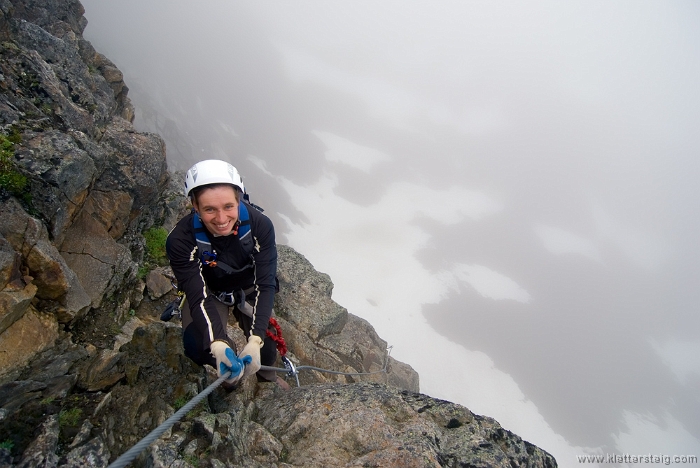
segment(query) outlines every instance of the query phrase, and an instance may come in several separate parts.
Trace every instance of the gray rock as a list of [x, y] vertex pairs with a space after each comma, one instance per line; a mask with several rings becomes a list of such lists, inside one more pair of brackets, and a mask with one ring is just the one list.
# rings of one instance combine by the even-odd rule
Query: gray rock
[[10, 412], [19, 408], [25, 403], [30, 400], [37, 398], [41, 395], [41, 391], [47, 387], [45, 383], [32, 380], [21, 380], [6, 383], [0, 386], [0, 401], [3, 409]]
[[4, 448], [0, 448], [0, 468], [12, 468], [13, 466], [12, 462], [13, 458], [9, 449], [2, 447]]
[[90, 422], [87, 418], [83, 423], [78, 433], [74, 438], [72, 442], [70, 443], [69, 448], [74, 448], [79, 446], [83, 444], [87, 441], [94, 426]]
[[136, 266], [131, 259], [131, 255], [126, 247], [114, 241], [102, 224], [97, 221], [86, 213], [82, 212], [66, 233], [64, 242], [61, 246], [61, 254], [65, 259], [67, 265], [75, 272], [81, 283], [89, 293], [92, 307], [96, 308], [100, 306], [104, 297], [113, 293], [121, 286], [121, 282], [126, 277], [135, 277]]
[[60, 466], [63, 468], [103, 468], [109, 466], [110, 453], [105, 443], [101, 437], [96, 437], [85, 443], [73, 449], [66, 455], [65, 460]]
[[211, 441], [214, 435], [217, 419], [214, 414], [205, 414], [194, 418], [193, 424], [193, 430], [195, 434], [201, 435], [210, 441]]
[[20, 278], [19, 266], [20, 268], [21, 257], [19, 253], [15, 251], [11, 244], [0, 234], [0, 290], [4, 289], [7, 284], [12, 281]]
[[81, 371], [78, 384], [82, 388], [91, 392], [107, 389], [126, 376], [123, 364], [123, 354], [117, 351], [107, 349], [103, 349], [90, 359]]
[[50, 415], [44, 422], [39, 429], [39, 435], [28, 447], [22, 454], [21, 462], [16, 466], [19, 468], [34, 468], [38, 467], [45, 468], [52, 468], [57, 467], [59, 458], [56, 454], [59, 436], [59, 428], [58, 415]]
[[68, 374], [55, 377], [46, 381], [47, 388], [42, 394], [42, 399], [57, 399], [59, 400], [67, 397], [71, 393], [77, 382], [78, 375], [74, 374]]
[[49, 231], [52, 238], [60, 240], [64, 232], [87, 197], [88, 191], [97, 176], [94, 162], [88, 153], [80, 148], [71, 135], [56, 130], [45, 132], [25, 132], [23, 136], [23, 145], [17, 153], [17, 161], [26, 173], [31, 174], [32, 192], [36, 194], [32, 200], [34, 208], [49, 222]]
[[273, 463], [278, 462], [285, 446], [276, 438], [263, 426], [252, 421], [248, 426], [245, 437], [245, 443], [247, 446], [249, 455], [256, 461], [260, 463]]
[[278, 277], [280, 284], [280, 291], [276, 309], [277, 314], [298, 328], [303, 330], [315, 341], [328, 335], [340, 332], [347, 321], [347, 310], [333, 301], [331, 297], [333, 285], [328, 275], [316, 271], [313, 267], [301, 254], [286, 246], [280, 245], [278, 249]]
[[[355, 375], [343, 376], [313, 372], [305, 372], [298, 377], [302, 383], [373, 381], [392, 384], [411, 391], [419, 391], [418, 374], [409, 366], [389, 358], [386, 372], [381, 372], [387, 360], [387, 343], [379, 337], [367, 321], [348, 313], [331, 299], [332, 284], [327, 276], [317, 272], [305, 258], [287, 246], [279, 245], [278, 276], [280, 280], [281, 289], [276, 298], [275, 307], [292, 360], [298, 365], [308, 365], [348, 373], [375, 373], [371, 375]], [[324, 319], [331, 324], [324, 333], [319, 333], [319, 321], [322, 327]], [[318, 311], [332, 311], [326, 314]]]
[[81, 316], [85, 312], [90, 303], [84, 288], [58, 251], [49, 240], [47, 230], [39, 220], [30, 216], [15, 199], [10, 199], [0, 204], [3, 214], [0, 218], [0, 232], [16, 251], [20, 253], [37, 288], [37, 297], [57, 301], [58, 311], [73, 318]]
[[146, 465], [155, 468], [185, 467], [188, 468], [191, 466], [180, 459], [180, 451], [185, 439], [184, 435], [178, 434], [166, 439], [159, 439], [147, 449]]
[[286, 461], [294, 466], [316, 467], [335, 466], [392, 466], [413, 467], [436, 466], [553, 467], [557, 464], [551, 456], [500, 427], [496, 421], [474, 415], [465, 408], [455, 404], [377, 384], [362, 383], [350, 385], [326, 385], [298, 389], [278, 395], [273, 399], [256, 400], [257, 421], [283, 444]]
[[169, 180], [165, 155], [165, 144], [158, 135], [146, 133], [137, 133], [130, 122], [115, 117], [105, 129], [101, 144], [112, 147], [114, 160], [108, 164], [96, 183], [100, 190], [113, 191], [125, 190], [133, 197], [131, 217], [135, 217], [144, 212], [149, 212], [152, 206], [157, 205], [160, 194], [168, 184]]
[[146, 285], [150, 299], [157, 299], [165, 295], [173, 289], [172, 283], [170, 279], [162, 274], [152, 269], [146, 276]]
[[41, 355], [37, 356], [23, 374], [26, 378], [30, 378], [37, 381], [44, 382], [68, 374], [71, 370], [75, 363], [87, 357], [88, 355], [87, 351], [81, 346], [66, 342], [62, 342], [57, 346], [42, 353]]

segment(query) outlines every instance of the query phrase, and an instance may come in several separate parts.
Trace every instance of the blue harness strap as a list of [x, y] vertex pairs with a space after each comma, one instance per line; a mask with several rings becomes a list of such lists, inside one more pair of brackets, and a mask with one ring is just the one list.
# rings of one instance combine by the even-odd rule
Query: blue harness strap
[[[214, 267], [218, 267], [228, 274], [238, 273], [253, 266], [253, 261], [240, 269], [235, 269], [225, 263], [218, 261], [216, 251], [213, 249], [206, 230], [200, 219], [199, 215], [195, 213], [193, 217], [193, 226], [198, 249], [200, 253], [200, 257], [202, 264]], [[240, 242], [247, 255], [252, 259], [253, 247], [253, 241], [250, 224], [250, 218], [248, 210], [244, 202], [239, 203], [238, 236]]]
[[244, 250], [247, 255], [251, 255], [253, 251], [253, 242], [250, 224], [250, 218], [248, 210], [245, 203], [241, 202], [239, 205], [239, 216], [238, 237]]

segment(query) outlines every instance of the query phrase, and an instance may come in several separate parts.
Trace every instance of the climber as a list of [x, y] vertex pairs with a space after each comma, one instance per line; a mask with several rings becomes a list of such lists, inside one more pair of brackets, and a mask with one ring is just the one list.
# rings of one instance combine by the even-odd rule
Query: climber
[[[169, 234], [166, 243], [166, 251], [179, 288], [186, 296], [182, 309], [183, 342], [186, 355], [199, 365], [208, 364], [215, 368], [219, 376], [232, 371], [223, 388], [231, 390], [244, 378], [256, 372], [258, 381], [273, 381], [286, 390], [290, 386], [273, 371], [260, 370], [261, 365], [273, 366], [278, 355], [274, 340], [266, 333], [273, 311], [274, 296], [277, 289], [276, 273], [277, 253], [273, 223], [258, 208], [248, 202], [240, 175], [233, 165], [221, 160], [203, 160], [192, 166], [185, 176], [185, 193], [191, 200], [194, 211], [181, 219]], [[225, 331], [230, 310], [247, 338], [247, 343], [237, 356], [235, 344]]]

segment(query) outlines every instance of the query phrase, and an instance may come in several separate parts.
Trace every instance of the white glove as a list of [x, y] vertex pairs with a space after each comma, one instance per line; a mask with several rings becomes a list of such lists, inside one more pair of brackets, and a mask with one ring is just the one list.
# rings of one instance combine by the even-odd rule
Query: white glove
[[234, 352], [229, 346], [228, 344], [222, 341], [213, 341], [210, 346], [212, 356], [216, 359], [216, 367], [217, 373], [220, 377], [231, 371], [230, 378], [225, 380], [226, 383], [231, 384], [237, 383], [243, 376], [243, 371], [246, 363], [250, 362], [251, 358], [244, 359], [236, 356]]
[[259, 371], [261, 366], [260, 349], [264, 344], [262, 339], [256, 335], [251, 335], [248, 340], [248, 342], [241, 352], [239, 357], [244, 360], [248, 359], [252, 360], [245, 366], [243, 377], [246, 377]]

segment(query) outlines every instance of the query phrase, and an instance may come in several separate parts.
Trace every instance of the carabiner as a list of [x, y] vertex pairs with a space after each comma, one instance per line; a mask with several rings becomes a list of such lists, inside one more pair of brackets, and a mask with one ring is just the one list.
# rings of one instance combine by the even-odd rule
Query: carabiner
[[296, 381], [298, 388], [300, 385], [298, 375], [298, 371], [292, 362], [285, 356], [281, 356], [281, 360], [288, 371], [287, 375], [290, 377], [294, 377]]

